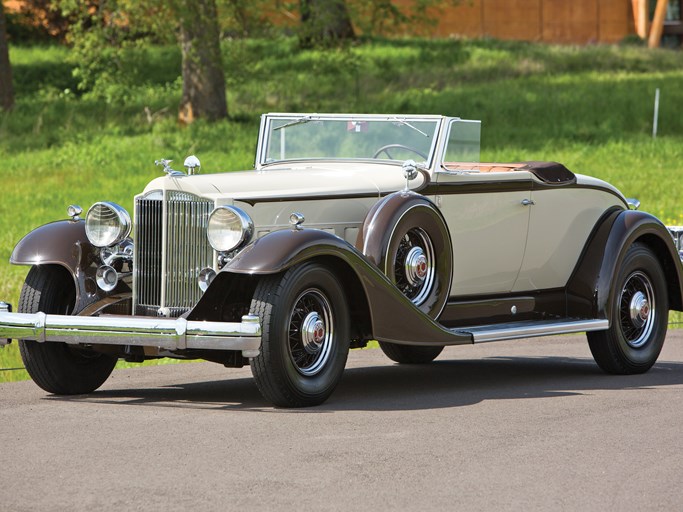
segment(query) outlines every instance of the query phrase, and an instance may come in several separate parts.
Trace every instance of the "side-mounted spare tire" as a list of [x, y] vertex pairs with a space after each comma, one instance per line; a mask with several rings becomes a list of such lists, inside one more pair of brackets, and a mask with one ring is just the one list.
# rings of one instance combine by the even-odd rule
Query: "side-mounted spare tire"
[[[451, 239], [446, 223], [437, 207], [425, 197], [412, 191], [401, 191], [390, 195], [377, 203], [368, 213], [357, 241], [356, 246], [370, 261], [377, 265], [405, 296], [418, 308], [429, 316], [435, 319], [440, 315], [448, 299], [452, 279], [453, 263]], [[443, 346], [409, 346], [380, 341], [380, 347], [389, 358], [397, 362], [414, 364], [430, 362], [442, 352]]]

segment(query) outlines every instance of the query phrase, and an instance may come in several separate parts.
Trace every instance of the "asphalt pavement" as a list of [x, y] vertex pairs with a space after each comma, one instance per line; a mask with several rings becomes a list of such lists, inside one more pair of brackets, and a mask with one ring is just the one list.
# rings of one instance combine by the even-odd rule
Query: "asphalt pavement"
[[330, 400], [321, 407], [297, 410], [274, 409], [260, 397], [248, 369], [228, 369], [210, 362], [117, 370], [100, 390], [90, 395], [59, 397], [47, 395], [31, 382], [0, 384], [0, 511], [18, 511], [333, 510], [590, 510], [608, 511], [682, 510], [683, 500], [683, 329], [670, 332], [659, 362], [646, 375], [612, 376], [602, 373], [593, 362], [584, 336], [568, 336], [448, 348], [432, 365], [396, 366], [378, 350], [352, 350], [343, 380]]

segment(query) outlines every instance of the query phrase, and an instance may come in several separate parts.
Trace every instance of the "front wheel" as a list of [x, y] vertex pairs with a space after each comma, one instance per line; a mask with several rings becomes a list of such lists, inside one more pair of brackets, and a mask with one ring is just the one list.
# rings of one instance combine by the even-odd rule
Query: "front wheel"
[[251, 314], [258, 315], [262, 323], [262, 339], [260, 355], [251, 360], [251, 369], [257, 386], [264, 397], [279, 407], [302, 407], [320, 405], [330, 396], [341, 378], [349, 352], [349, 311], [341, 285], [332, 271], [327, 267], [314, 263], [305, 263], [289, 269], [286, 273], [264, 278], [257, 286], [251, 304]]
[[662, 348], [666, 335], [668, 319], [668, 297], [664, 273], [659, 262], [653, 252], [645, 246], [635, 243], [628, 249], [613, 286], [609, 329], [605, 331], [588, 332], [587, 336], [590, 349], [597, 364], [606, 372], [616, 374], [633, 374], [646, 372], [656, 361]]
[[[92, 392], [101, 386], [112, 372], [117, 361], [116, 357], [68, 345], [64, 343], [27, 341], [19, 340], [19, 347], [21, 356], [26, 369], [34, 382], [47, 392], [62, 395], [84, 394]], [[76, 298], [73, 283], [69, 274], [60, 268], [48, 266], [33, 266], [29, 272], [21, 291], [19, 303], [19, 312], [30, 313], [41, 311], [48, 314], [72, 314]]]

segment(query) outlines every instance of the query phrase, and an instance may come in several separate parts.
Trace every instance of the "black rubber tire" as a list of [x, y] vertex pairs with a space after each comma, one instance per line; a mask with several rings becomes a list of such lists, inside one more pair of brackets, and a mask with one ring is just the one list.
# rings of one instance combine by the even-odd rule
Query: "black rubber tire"
[[[264, 397], [278, 407], [307, 407], [321, 404], [331, 395], [342, 376], [348, 355], [350, 341], [349, 312], [342, 286], [331, 269], [319, 264], [308, 262], [291, 268], [283, 274], [265, 277], [258, 284], [251, 303], [250, 314], [258, 315], [262, 324], [262, 341], [260, 355], [251, 359], [251, 369], [257, 386]], [[323, 297], [329, 307], [330, 317], [325, 324], [324, 332], [329, 349], [319, 369], [314, 374], [306, 375], [301, 372], [310, 371], [294, 362], [291, 344], [304, 343], [302, 329], [290, 330], [295, 324], [294, 316], [301, 313], [303, 308], [295, 309], [306, 296]], [[327, 338], [331, 328], [332, 334]]]
[[[34, 382], [45, 391], [59, 395], [85, 394], [94, 391], [103, 384], [112, 372], [117, 361], [116, 357], [70, 346], [63, 343], [27, 341], [19, 340], [20, 353], [26, 369]], [[48, 314], [72, 314], [75, 301], [75, 291], [70, 275], [63, 269], [50, 266], [35, 266], [30, 269], [21, 291], [18, 310], [25, 313], [33, 313], [41, 311]]]
[[401, 345], [393, 343], [379, 341], [379, 345], [384, 354], [392, 360], [402, 364], [425, 364], [431, 362], [438, 357], [443, 350], [444, 346], [423, 346]]
[[[610, 328], [605, 331], [598, 331], [586, 333], [591, 352], [598, 366], [606, 372], [613, 374], [635, 374], [647, 372], [656, 361], [662, 349], [667, 330], [669, 305], [665, 275], [657, 258], [651, 250], [642, 244], [637, 243], [629, 247], [613, 284], [610, 318]], [[629, 343], [628, 334], [625, 330], [629, 327], [628, 307], [621, 295], [627, 293], [626, 286], [635, 279], [640, 283], [645, 282], [650, 283], [654, 306], [648, 307], [649, 315], [654, 315], [649, 333]], [[646, 328], [636, 332], [647, 333]]]

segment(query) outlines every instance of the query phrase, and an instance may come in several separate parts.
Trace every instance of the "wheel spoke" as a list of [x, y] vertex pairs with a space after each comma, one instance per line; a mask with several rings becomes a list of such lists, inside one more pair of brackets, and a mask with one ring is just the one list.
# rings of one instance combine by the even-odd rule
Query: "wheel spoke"
[[653, 286], [648, 276], [639, 270], [629, 275], [622, 288], [619, 300], [619, 316], [621, 331], [626, 343], [633, 348], [639, 348], [646, 344], [655, 323], [656, 309]]
[[333, 319], [331, 306], [323, 292], [315, 288], [311, 288], [301, 293], [295, 302], [291, 315], [288, 329], [289, 339], [288, 345], [291, 359], [299, 373], [305, 376], [313, 376], [320, 372], [324, 367], [331, 353], [331, 348], [334, 341], [333, 332]]
[[402, 237], [397, 248], [393, 268], [396, 287], [417, 306], [421, 305], [427, 298], [432, 291], [436, 278], [434, 249], [431, 240], [425, 231], [420, 228], [413, 228]]

